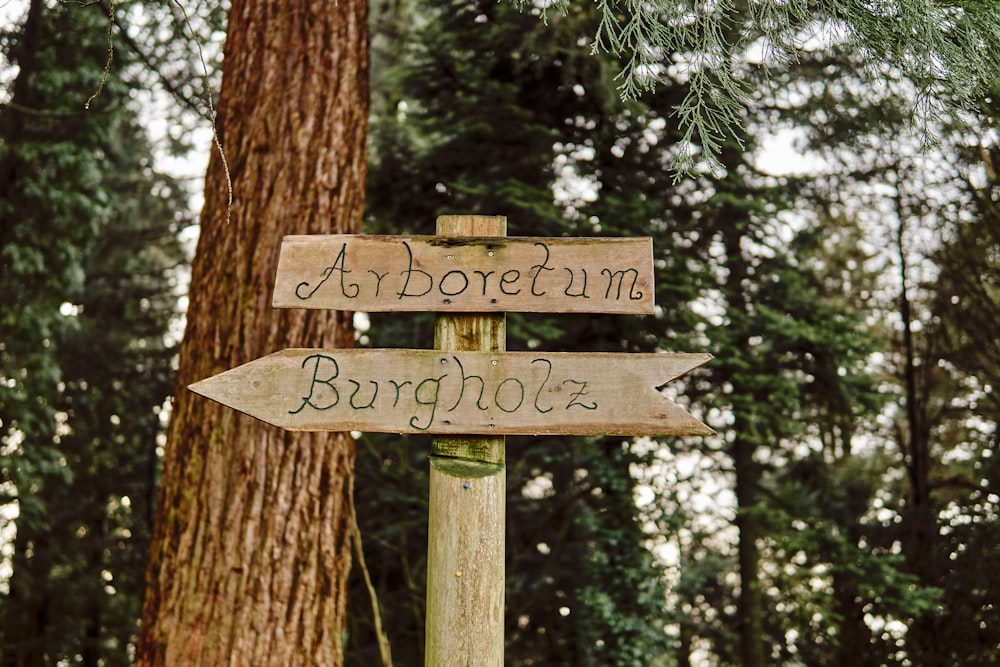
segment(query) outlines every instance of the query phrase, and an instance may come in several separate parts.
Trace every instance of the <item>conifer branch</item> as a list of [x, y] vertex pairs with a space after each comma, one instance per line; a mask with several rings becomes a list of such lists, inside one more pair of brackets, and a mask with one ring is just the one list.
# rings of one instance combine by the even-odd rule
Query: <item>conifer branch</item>
[[[685, 145], [674, 167], [682, 174], [692, 171], [696, 155], [711, 168], [719, 168], [718, 156], [725, 139], [738, 140], [750, 100], [746, 85], [736, 74], [739, 65], [752, 65], [766, 76], [768, 67], [793, 63], [801, 51], [848, 45], [867, 55], [866, 73], [874, 82], [891, 70], [911, 80], [918, 91], [918, 104], [914, 104], [913, 121], [927, 127], [945, 109], [977, 110], [988, 91], [1000, 81], [1000, 4], [974, 0], [900, 0], [890, 3], [873, 3], [868, 0], [788, 0], [780, 3], [767, 0], [596, 0], [599, 17], [591, 46], [591, 54], [608, 54], [620, 60], [619, 93], [623, 100], [635, 99], [672, 80], [689, 84], [688, 93], [675, 110]], [[571, 0], [556, 0], [551, 7], [567, 13]], [[534, 8], [527, 0], [511, 0], [519, 9]], [[751, 51], [765, 54], [766, 65], [750, 57]]]

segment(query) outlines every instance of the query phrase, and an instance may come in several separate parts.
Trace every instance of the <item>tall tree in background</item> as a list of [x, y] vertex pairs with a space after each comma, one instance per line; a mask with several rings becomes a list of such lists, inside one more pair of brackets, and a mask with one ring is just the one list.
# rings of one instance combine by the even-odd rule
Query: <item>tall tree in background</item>
[[[856, 69], [847, 62], [822, 66], [826, 101], [807, 106], [812, 148], [834, 164], [828, 182], [817, 186], [828, 210], [838, 212], [828, 220], [832, 232], [841, 235], [846, 227], [836, 218], [850, 218], [858, 234], [855, 246], [869, 247], [870, 260], [854, 255], [855, 267], [866, 263], [878, 267], [879, 279], [865, 278], [843, 266], [839, 270], [852, 285], [854, 308], [867, 314], [867, 329], [885, 340], [886, 356], [871, 365], [882, 375], [886, 403], [879, 420], [858, 426], [871, 462], [883, 460], [864, 515], [859, 513], [849, 530], [871, 560], [859, 562], [862, 573], [879, 554], [898, 561], [882, 580], [910, 581], [913, 594], [906, 603], [885, 594], [867, 603], [864, 614], [871, 629], [870, 665], [895, 660], [900, 646], [905, 646], [906, 658], [920, 664], [977, 664], [993, 653], [996, 638], [981, 594], [997, 586], [992, 572], [978, 572], [972, 585], [959, 561], [976, 552], [989, 559], [985, 541], [996, 532], [996, 495], [990, 464], [997, 420], [990, 401], [992, 338], [986, 333], [996, 301], [990, 285], [995, 279], [995, 235], [990, 232], [995, 186], [990, 180], [989, 150], [978, 144], [977, 137], [988, 137], [997, 108], [963, 116], [947, 115], [936, 120], [932, 132], [941, 139], [934, 149], [920, 149], [913, 135], [886, 132], [906, 117], [914, 91], [913, 83], [891, 72], [882, 91], [866, 90], [855, 81]], [[905, 634], [888, 628], [898, 618], [907, 627]], [[863, 596], [867, 584], [858, 579], [858, 598]], [[879, 125], [859, 121], [878, 117]], [[853, 655], [845, 645], [841, 655]]]
[[[276, 311], [271, 308], [271, 289], [281, 238], [288, 233], [358, 233], [363, 211], [368, 111], [367, 4], [363, 0], [267, 2], [236, 1], [231, 5], [218, 113], [218, 130], [230, 170], [215, 154], [209, 168], [199, 242], [193, 266], [186, 334], [181, 347], [176, 396], [168, 434], [137, 659], [140, 665], [241, 665], [340, 664], [350, 555], [354, 448], [349, 434], [290, 434], [199, 398], [183, 389], [188, 384], [287, 346], [350, 347], [354, 333], [348, 314], [328, 311]], [[231, 178], [234, 202], [231, 212], [226, 207], [227, 178]]]
[[942, 361], [959, 380], [956, 384], [965, 390], [950, 400], [949, 418], [940, 431], [953, 446], [949, 456], [938, 464], [933, 480], [935, 493], [944, 509], [940, 518], [944, 557], [948, 573], [943, 582], [941, 606], [945, 611], [938, 620], [949, 647], [943, 658], [954, 664], [981, 665], [996, 664], [996, 653], [981, 648], [1000, 646], [1000, 613], [994, 601], [1000, 596], [1000, 575], [995, 568], [982, 569], [976, 564], [997, 562], [1000, 552], [1000, 418], [1000, 339], [984, 332], [998, 331], [1000, 314], [1000, 184], [992, 165], [987, 165], [986, 187], [967, 186], [973, 195], [970, 218], [951, 222], [947, 241], [933, 254], [941, 279], [935, 282], [931, 311], [937, 319]]
[[[979, 147], [966, 145], [964, 135], [945, 161], [933, 166], [920, 158], [901, 158], [887, 169], [887, 180], [894, 185], [891, 209], [895, 217], [899, 318], [889, 370], [897, 376], [902, 397], [894, 431], [908, 482], [899, 502], [902, 521], [892, 536], [901, 541], [908, 571], [939, 594], [933, 605], [910, 616], [907, 651], [916, 661], [961, 664], [990, 664], [973, 647], [996, 645], [995, 614], [983, 597], [985, 591], [997, 589], [994, 572], [981, 572], [971, 586], [957, 561], [966, 558], [970, 549], [988, 559], [992, 550], [984, 544], [997, 531], [997, 488], [991, 464], [998, 424], [992, 389], [998, 377], [994, 340], [969, 337], [981, 325], [988, 325], [997, 307], [996, 279], [998, 275], [995, 188], [991, 182], [980, 188], [971, 184], [979, 159]], [[952, 188], [951, 206], [943, 206], [927, 194]], [[959, 134], [981, 130], [961, 124]], [[975, 522], [978, 531], [961, 528]]]
[[[5, 51], [19, 67], [9, 104], [0, 109], [0, 288], [6, 296], [0, 320], [0, 422], [2, 426], [0, 489], [5, 507], [17, 503], [9, 590], [0, 599], [0, 665], [28, 666], [78, 660], [83, 665], [127, 665], [135, 641], [155, 479], [159, 410], [172, 389], [172, 350], [165, 340], [176, 313], [176, 269], [184, 261], [179, 242], [183, 190], [151, 169], [150, 148], [119, 76], [112, 76], [88, 112], [83, 106], [99, 88], [107, 51], [107, 14], [98, 8], [49, 3], [32, 1], [18, 30], [5, 37]], [[117, 63], [128, 74], [133, 54], [120, 48]]]

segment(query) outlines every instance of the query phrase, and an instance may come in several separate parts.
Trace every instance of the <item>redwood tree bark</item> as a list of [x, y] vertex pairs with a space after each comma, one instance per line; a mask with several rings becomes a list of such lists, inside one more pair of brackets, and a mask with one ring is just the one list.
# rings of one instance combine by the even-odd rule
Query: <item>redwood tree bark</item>
[[276, 429], [187, 392], [185, 385], [285, 347], [348, 347], [354, 343], [350, 314], [330, 311], [274, 310], [269, 306], [280, 242], [284, 234], [358, 233], [363, 210], [368, 106], [367, 3], [363, 0], [232, 0], [218, 113], [218, 126], [233, 181], [234, 203], [228, 223], [226, 176], [217, 154], [209, 166], [199, 242], [192, 270], [187, 326], [181, 349], [175, 401], [168, 434], [137, 659], [139, 665], [341, 665], [347, 578], [350, 562], [350, 516], [354, 454], [351, 438], [344, 434], [295, 434]]

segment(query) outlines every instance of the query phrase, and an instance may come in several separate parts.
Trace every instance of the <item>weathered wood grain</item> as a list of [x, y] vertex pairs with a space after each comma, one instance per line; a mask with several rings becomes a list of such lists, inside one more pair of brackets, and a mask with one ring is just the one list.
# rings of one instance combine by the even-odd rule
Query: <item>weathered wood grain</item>
[[713, 432], [659, 392], [657, 388], [711, 359], [711, 354], [654, 354], [502, 352], [475, 352], [393, 349], [355, 349], [351, 350], [285, 349], [189, 386], [194, 392], [288, 430], [464, 434], [705, 435]]
[[[425, 665], [479, 665], [483, 667], [502, 667], [504, 656], [506, 489], [505, 438], [501, 435], [436, 436], [431, 443], [429, 486]], [[435, 348], [442, 351], [473, 351], [496, 353], [506, 350], [506, 316], [502, 313], [479, 314], [438, 314], [435, 329]], [[446, 236], [506, 236], [506, 218], [482, 216], [444, 216], [437, 218], [437, 233]]]
[[488, 312], [576, 312], [632, 314], [649, 314], [655, 309], [651, 238], [568, 238], [433, 236], [297, 235], [283, 238], [272, 300], [273, 307], [369, 311]]

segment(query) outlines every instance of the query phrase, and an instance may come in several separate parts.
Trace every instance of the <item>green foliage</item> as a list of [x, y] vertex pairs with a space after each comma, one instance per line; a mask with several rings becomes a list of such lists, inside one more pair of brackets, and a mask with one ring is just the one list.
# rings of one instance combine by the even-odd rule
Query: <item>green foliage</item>
[[[716, 172], [724, 166], [719, 160], [727, 141], [738, 140], [753, 98], [750, 81], [753, 70], [763, 63], [794, 67], [803, 53], [836, 48], [864, 54], [863, 65], [870, 81], [877, 82], [892, 70], [913, 82], [919, 92], [913, 120], [929, 128], [929, 121], [944, 111], [979, 109], [990, 88], [1000, 77], [1000, 8], [990, 1], [942, 2], [926, 0], [874, 3], [857, 0], [826, 0], [822, 2], [751, 0], [644, 2], [636, 0], [597, 0], [598, 16], [590, 52], [611, 54], [620, 59], [621, 69], [616, 78], [622, 99], [637, 99], [661, 83], [669, 87], [676, 79], [687, 83], [686, 95], [672, 107], [682, 135], [682, 149], [672, 163], [680, 174], [693, 174], [699, 158]], [[560, 0], [543, 10], [525, 0], [513, 0], [520, 9], [530, 9], [555, 25], [574, 3]]]
[[[0, 278], [6, 306], [0, 316], [3, 334], [0, 338], [3, 383], [0, 416], [5, 454], [14, 452], [25, 433], [39, 434], [26, 465], [26, 473], [57, 474], [61, 468], [58, 447], [54, 447], [56, 406], [51, 403], [63, 376], [51, 350], [57, 335], [72, 323], [59, 312], [68, 294], [81, 292], [84, 280], [81, 257], [94, 244], [99, 219], [107, 213], [99, 188], [102, 123], [109, 119], [103, 114], [81, 114], [82, 105], [100, 80], [90, 77], [107, 44], [85, 34], [75, 46], [78, 56], [74, 70], [59, 72], [44, 67], [57, 59], [56, 45], [42, 43], [40, 12], [31, 24], [27, 23], [20, 41], [7, 44], [24, 75], [14, 82], [13, 105], [3, 109], [1, 118], [3, 142], [0, 148], [0, 219], [0, 255], [3, 259]], [[40, 513], [27, 498], [20, 511], [29, 517]], [[54, 28], [62, 30], [69, 26], [56, 24]], [[78, 57], [87, 52], [92, 60]], [[81, 142], [73, 142], [77, 132]]]
[[[179, 184], [152, 172], [146, 138], [127, 102], [129, 92], [115, 75], [85, 112], [84, 105], [98, 88], [107, 55], [107, 14], [99, 8], [35, 1], [21, 27], [4, 45], [19, 69], [10, 104], [0, 110], [0, 257], [0, 290], [10, 297], [0, 315], [0, 492], [7, 509], [17, 504], [10, 580], [0, 600], [0, 663], [13, 665], [50, 664], [65, 661], [111, 665], [128, 665], [138, 619], [158, 459], [156, 451], [161, 409], [173, 385], [172, 349], [164, 339], [176, 314], [176, 270], [185, 259], [176, 236], [185, 223]], [[128, 71], [128, 49], [116, 50], [117, 65]]]
[[[586, 557], [584, 568], [588, 582], [578, 593], [579, 602], [586, 611], [584, 621], [588, 636], [596, 637], [588, 659], [595, 665], [649, 666], [673, 664], [668, 638], [664, 630], [666, 611], [666, 588], [661, 571], [641, 541], [637, 543], [636, 536], [641, 535], [640, 516], [635, 506], [635, 482], [631, 475], [632, 466], [647, 463], [626, 443], [608, 438], [594, 442], [585, 442], [584, 447], [597, 449], [603, 454], [586, 460], [588, 496], [577, 524], [581, 533], [575, 538], [596, 546]], [[631, 592], [631, 596], [623, 596], [609, 586], [609, 580]]]

